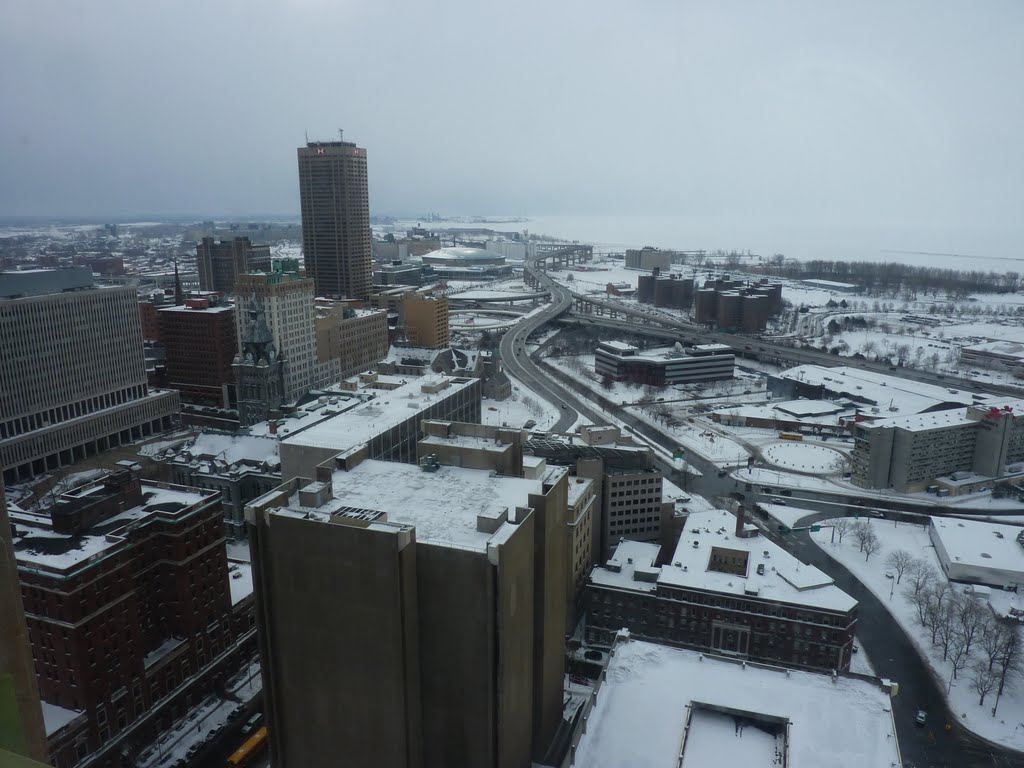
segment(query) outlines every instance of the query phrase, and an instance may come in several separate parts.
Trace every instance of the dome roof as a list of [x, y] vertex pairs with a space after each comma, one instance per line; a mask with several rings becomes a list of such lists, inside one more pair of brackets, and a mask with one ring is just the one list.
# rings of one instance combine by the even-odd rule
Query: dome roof
[[446, 263], [450, 264], [460, 262], [469, 264], [476, 263], [484, 263], [489, 264], [504, 263], [504, 255], [486, 249], [463, 247], [444, 247], [426, 254], [422, 257], [425, 262]]

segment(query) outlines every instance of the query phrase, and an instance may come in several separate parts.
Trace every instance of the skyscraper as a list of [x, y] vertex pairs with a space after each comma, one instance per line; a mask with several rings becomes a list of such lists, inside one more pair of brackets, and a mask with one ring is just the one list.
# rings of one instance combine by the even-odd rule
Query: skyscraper
[[298, 149], [298, 158], [304, 255], [307, 274], [314, 279], [317, 295], [338, 298], [368, 298], [372, 284], [371, 237], [369, 218], [366, 151], [351, 142], [332, 141], [328, 142], [311, 142]]

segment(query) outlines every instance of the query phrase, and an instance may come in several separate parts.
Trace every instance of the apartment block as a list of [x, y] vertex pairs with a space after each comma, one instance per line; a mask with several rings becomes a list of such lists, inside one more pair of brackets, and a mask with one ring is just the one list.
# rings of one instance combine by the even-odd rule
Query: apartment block
[[864, 488], [893, 488], [903, 493], [925, 490], [942, 478], [948, 478], [956, 473], [971, 473], [979, 479], [996, 479], [1009, 474], [1020, 474], [1013, 466], [1024, 461], [1024, 400], [1001, 401], [1003, 405], [985, 404], [856, 423], [854, 431], [853, 481]]
[[6, 484], [24, 481], [108, 449], [171, 428], [179, 409], [177, 392], [151, 391], [148, 384], [136, 290], [128, 287], [95, 288], [88, 268], [0, 273], [0, 357], [4, 361], [0, 369], [0, 460]]

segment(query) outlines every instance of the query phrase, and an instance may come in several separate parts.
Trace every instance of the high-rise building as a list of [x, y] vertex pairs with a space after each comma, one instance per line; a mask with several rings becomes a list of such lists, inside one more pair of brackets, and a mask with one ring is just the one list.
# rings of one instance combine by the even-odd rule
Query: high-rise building
[[[228, 387], [233, 383], [232, 362], [236, 354], [235, 307], [228, 303], [215, 303], [209, 298], [186, 299], [183, 305], [163, 308], [156, 312], [160, 336], [165, 349], [167, 386], [180, 392], [183, 400], [198, 404], [230, 407]], [[211, 294], [215, 300], [219, 294]]]
[[245, 303], [245, 318], [240, 324], [240, 350], [232, 366], [236, 383], [239, 421], [242, 426], [248, 426], [267, 419], [278, 411], [285, 398], [284, 360], [280, 357], [274, 344], [272, 334], [266, 322], [262, 301], [258, 295], [252, 295]]
[[524, 768], [541, 759], [561, 720], [564, 661], [564, 594], [567, 476], [563, 468], [549, 470], [539, 479], [503, 477], [491, 471], [445, 466], [427, 459], [422, 466], [360, 459], [350, 454], [318, 467], [316, 482], [295, 478], [247, 507], [258, 607], [258, 628], [273, 765], [283, 767], [329, 764], [340, 753], [353, 765], [406, 766], [460, 765]]
[[58, 468], [116, 446], [169, 429], [178, 412], [178, 393], [151, 391], [148, 386], [136, 289], [132, 287], [95, 288], [89, 268], [62, 270], [0, 273], [0, 426], [0, 459], [5, 483], [15, 483]]
[[248, 237], [237, 237], [232, 240], [217, 241], [214, 237], [204, 237], [197, 247], [197, 267], [201, 291], [216, 291], [231, 294], [235, 293], [235, 286], [238, 275], [248, 272], [269, 270], [271, 265], [270, 245], [253, 245]]
[[366, 150], [351, 142], [333, 141], [329, 142], [312, 142], [298, 149], [299, 185], [303, 235], [303, 248], [307, 273], [315, 282], [317, 295], [338, 298], [368, 299], [372, 285], [372, 241], [369, 218]]

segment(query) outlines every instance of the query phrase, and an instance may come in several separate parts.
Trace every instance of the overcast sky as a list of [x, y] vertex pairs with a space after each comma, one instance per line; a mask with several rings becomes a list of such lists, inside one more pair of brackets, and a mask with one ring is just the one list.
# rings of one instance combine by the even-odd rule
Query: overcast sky
[[372, 213], [589, 214], [687, 214], [706, 217], [761, 216], [846, 223], [868, 221], [959, 222], [1019, 229], [1024, 203], [1024, 1], [753, 2], [658, 0], [513, 1], [457, 0], [443, 2], [216, 0], [2, 0], [0, 15], [0, 215], [77, 215], [298, 213], [296, 150], [305, 137], [333, 139], [338, 128], [368, 151]]

